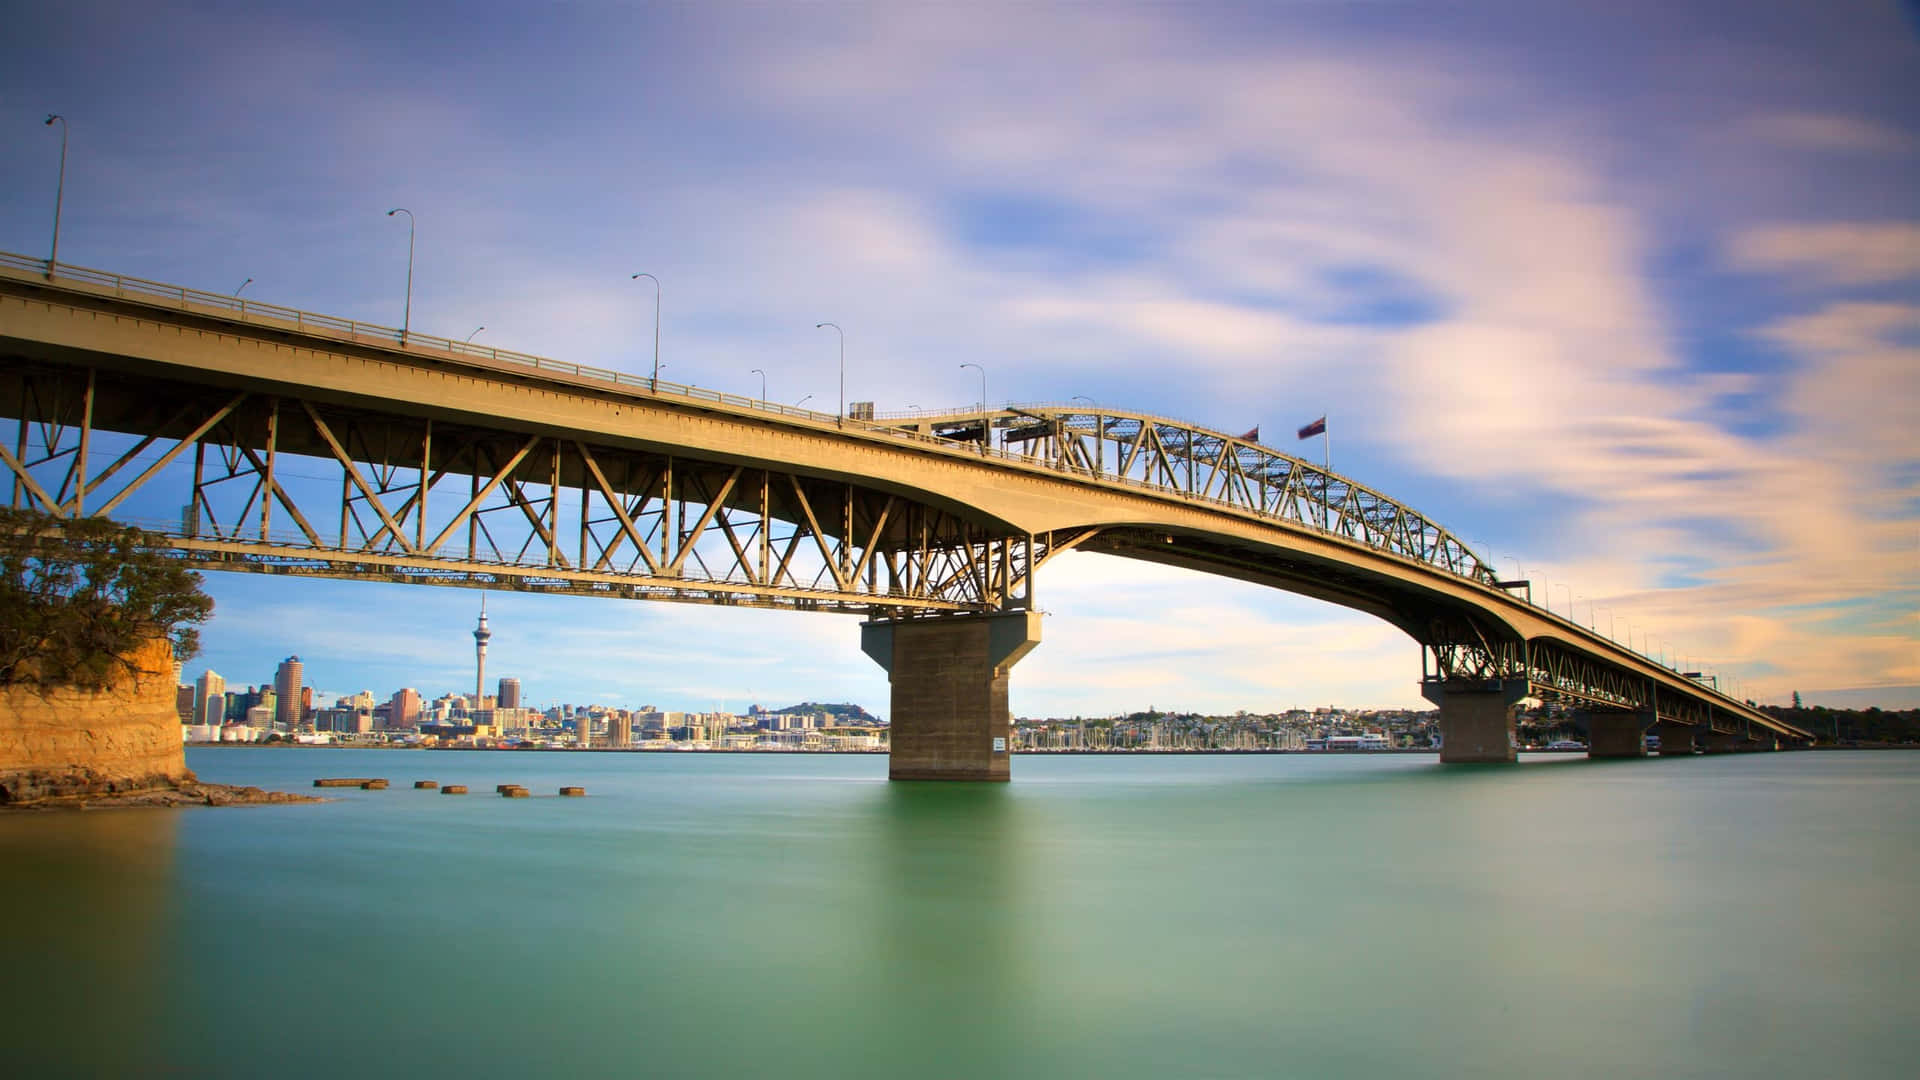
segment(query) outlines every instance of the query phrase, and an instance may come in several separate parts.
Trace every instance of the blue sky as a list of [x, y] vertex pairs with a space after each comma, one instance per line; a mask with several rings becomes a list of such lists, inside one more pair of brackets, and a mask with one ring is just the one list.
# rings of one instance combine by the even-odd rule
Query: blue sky
[[[0, 50], [0, 249], [45, 254], [59, 142], [40, 118], [57, 111], [71, 121], [62, 261], [223, 291], [396, 325], [406, 277], [403, 205], [418, 219], [414, 327], [631, 372], [651, 365], [653, 297], [636, 270], [662, 279], [665, 377], [736, 392], [795, 399], [835, 397], [834, 320], [846, 328], [849, 396], [893, 408], [970, 402], [981, 362], [994, 401], [1093, 398], [1239, 432], [1258, 423], [1272, 443], [1326, 412], [1335, 466], [1424, 510], [1578, 611], [1734, 677], [1760, 700], [1851, 689], [1891, 705], [1920, 693], [1920, 45], [1913, 7], [1889, 3], [1435, 4], [1333, 1], [1271, 4], [334, 4], [61, 4], [14, 12]], [[1384, 623], [1276, 592], [1097, 556], [1067, 556], [1040, 576], [1047, 640], [1013, 675], [1016, 712], [1066, 716], [1141, 707], [1262, 710], [1297, 705], [1418, 705], [1418, 648]], [[550, 598], [498, 597], [490, 672], [520, 675], [533, 699], [697, 707], [850, 699], [885, 712], [886, 677], [859, 653], [853, 618]], [[292, 652], [327, 691], [469, 686], [474, 593], [217, 575], [204, 660], [233, 682], [261, 682]]]

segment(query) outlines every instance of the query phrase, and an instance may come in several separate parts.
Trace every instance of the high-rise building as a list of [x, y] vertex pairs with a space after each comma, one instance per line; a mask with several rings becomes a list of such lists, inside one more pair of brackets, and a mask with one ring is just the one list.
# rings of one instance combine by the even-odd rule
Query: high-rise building
[[177, 684], [176, 691], [176, 711], [182, 724], [191, 724], [194, 718], [195, 696], [196, 691], [194, 686], [182, 684]]
[[482, 701], [484, 694], [485, 666], [487, 649], [491, 634], [488, 624], [485, 605], [485, 594], [483, 593], [478, 623], [473, 635], [475, 641], [477, 666], [476, 677], [476, 688], [474, 699], [477, 708]]
[[290, 656], [279, 665], [275, 681], [275, 693], [276, 703], [274, 717], [276, 724], [284, 724], [290, 732], [299, 726], [305, 701], [303, 690], [303, 666], [298, 656]]
[[516, 709], [521, 707], [521, 686], [518, 678], [504, 677], [499, 680], [498, 689], [497, 708], [504, 709]]
[[395, 692], [391, 699], [390, 726], [397, 728], [411, 729], [418, 725], [422, 711], [422, 698], [414, 688], [404, 688]]
[[203, 673], [196, 682], [194, 704], [194, 722], [200, 724], [219, 725], [225, 717], [225, 682], [223, 677], [210, 669]]

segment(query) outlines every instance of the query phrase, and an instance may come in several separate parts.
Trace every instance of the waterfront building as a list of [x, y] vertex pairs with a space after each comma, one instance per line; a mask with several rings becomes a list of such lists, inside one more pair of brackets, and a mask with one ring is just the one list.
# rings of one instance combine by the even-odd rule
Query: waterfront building
[[225, 715], [225, 680], [217, 673], [208, 668], [196, 682], [193, 714], [195, 724], [219, 726]]
[[519, 678], [503, 677], [498, 682], [497, 704], [495, 708], [504, 709], [521, 709], [521, 686]]
[[298, 656], [290, 656], [279, 665], [275, 678], [274, 691], [276, 706], [272, 715], [275, 723], [285, 725], [288, 731], [295, 730], [304, 718], [303, 709], [305, 698], [303, 683], [303, 666]]
[[182, 725], [191, 723], [194, 713], [194, 701], [195, 689], [193, 685], [176, 684], [176, 711]]
[[418, 691], [408, 686], [397, 691], [392, 695], [389, 722], [391, 727], [409, 729], [416, 727], [420, 721], [422, 710], [422, 700]]

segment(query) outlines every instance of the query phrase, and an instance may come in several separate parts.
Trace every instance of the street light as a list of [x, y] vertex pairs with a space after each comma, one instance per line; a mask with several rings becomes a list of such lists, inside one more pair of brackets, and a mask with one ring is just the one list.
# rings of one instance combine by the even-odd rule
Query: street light
[[766, 375], [763, 369], [751, 369], [749, 373], [754, 373], [760, 375], [761, 381], [761, 392], [759, 400], [764, 403], [767, 397], [766, 382]]
[[990, 432], [990, 424], [987, 412], [986, 374], [983, 367], [976, 363], [963, 363], [959, 365], [962, 369], [973, 368], [980, 373], [981, 389], [980, 399], [982, 418], [982, 428], [981, 447], [983, 454], [988, 447]]
[[797, 408], [804, 405], [805, 402], [811, 399], [814, 395], [810, 393], [795, 402], [793, 407]]
[[830, 327], [835, 328], [839, 341], [839, 396], [840, 400], [839, 411], [836, 418], [837, 424], [843, 423], [846, 410], [845, 397], [844, 333], [843, 329], [833, 322], [823, 322], [816, 324], [816, 329]]
[[[1556, 583], [1550, 584], [1549, 597], [1550, 601], [1551, 589], [1555, 587], [1565, 589], [1569, 598], [1568, 617], [1569, 621], [1573, 621], [1572, 611], [1573, 599], [1573, 595], [1570, 587], [1564, 583]], [[1551, 607], [1549, 602], [1549, 611], [1551, 614]]]
[[389, 209], [387, 216], [403, 213], [409, 218], [409, 244], [405, 310], [403, 316], [402, 345], [406, 343], [410, 329], [411, 278], [413, 273], [415, 226], [414, 214], [405, 208]]
[[646, 277], [654, 283], [656, 292], [656, 315], [654, 331], [654, 361], [650, 392], [657, 392], [660, 366], [659, 342], [661, 313], [661, 285], [658, 278], [647, 272], [632, 274], [630, 280]]
[[254, 279], [249, 276], [234, 292], [233, 296], [237, 298], [252, 281]]
[[1084, 401], [1091, 407], [1097, 409], [1097, 403], [1090, 398], [1083, 395], [1073, 395], [1069, 400]]
[[1611, 607], [1603, 604], [1600, 609], [1609, 610], [1609, 638], [1617, 643], [1617, 637], [1615, 631], [1615, 614]]
[[468, 337], [465, 341], [470, 343], [474, 337], [480, 332], [486, 329], [484, 325], [476, 327], [474, 331], [470, 333]]
[[60, 160], [56, 193], [56, 205], [53, 229], [51, 250], [48, 265], [48, 278], [54, 276], [57, 260], [59, 232], [64, 189], [64, 173], [67, 150], [68, 134], [68, 123], [64, 117], [58, 114], [49, 114], [44, 121], [45, 126], [51, 126], [56, 120], [60, 122], [62, 139]]

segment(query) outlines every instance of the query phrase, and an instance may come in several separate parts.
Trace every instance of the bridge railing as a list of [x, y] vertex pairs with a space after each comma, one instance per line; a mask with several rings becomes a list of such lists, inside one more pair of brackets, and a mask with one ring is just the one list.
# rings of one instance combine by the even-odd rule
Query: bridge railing
[[[343, 340], [400, 346], [412, 350], [430, 350], [505, 369], [518, 368], [600, 382], [653, 395], [666, 395], [856, 430], [866, 434], [954, 449], [953, 440], [903, 429], [882, 421], [910, 420], [930, 416], [965, 416], [972, 409], [891, 411], [876, 414], [872, 423], [781, 403], [463, 341], [70, 264], [57, 264], [32, 256], [0, 251], [0, 267], [66, 283], [78, 283], [123, 299]], [[1063, 462], [1052, 468], [1103, 483], [1130, 487], [1241, 511], [1251, 509], [1229, 500]], [[1035, 455], [987, 446], [967, 451], [1003, 461], [1031, 465]], [[1352, 543], [1354, 538], [1319, 521], [1287, 519], [1287, 523]], [[1523, 600], [1555, 620], [1582, 631], [1598, 633], [1529, 596]], [[1203, 430], [1183, 421], [1128, 412], [1145, 420]], [[1078, 402], [1023, 405], [1035, 409], [1082, 409]], [[1262, 446], [1263, 451], [1295, 461], [1312, 472], [1323, 471], [1310, 463]], [[1429, 566], [1484, 584], [1478, 578], [1429, 561]], [[1701, 686], [1701, 692], [1735, 700], [1718, 688]], [[1628, 649], [1654, 664], [1661, 661], [1628, 645]], [[1084, 411], [1103, 412], [1098, 405]]]

